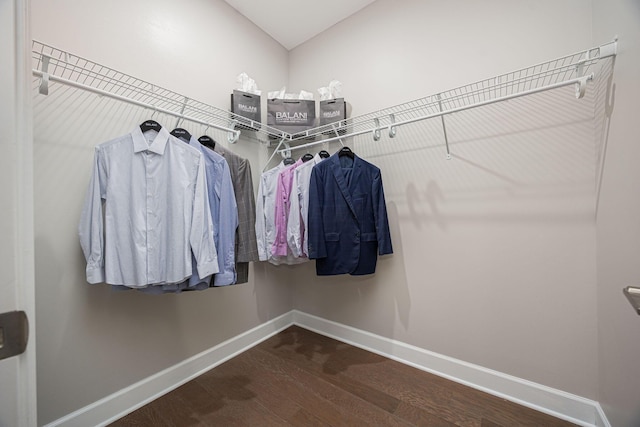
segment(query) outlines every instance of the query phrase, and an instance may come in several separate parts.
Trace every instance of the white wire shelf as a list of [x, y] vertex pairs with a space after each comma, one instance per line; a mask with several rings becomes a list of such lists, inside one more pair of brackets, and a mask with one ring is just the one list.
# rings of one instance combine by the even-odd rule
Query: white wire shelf
[[[241, 129], [251, 129], [259, 140], [266, 143], [274, 139], [280, 140], [267, 164], [276, 153], [284, 154], [294, 150], [360, 135], [371, 133], [374, 140], [379, 140], [386, 131], [391, 138], [395, 137], [398, 126], [445, 115], [485, 105], [570, 85], [575, 85], [578, 99], [584, 95], [587, 83], [593, 78], [593, 66], [601, 59], [615, 55], [617, 50], [616, 41], [573, 54], [398, 105], [294, 134], [289, 133], [212, 106], [40, 42], [33, 40], [33, 74], [41, 79], [40, 93], [47, 94], [49, 81], [57, 82], [117, 99], [187, 120], [229, 132], [229, 142], [236, 142]], [[443, 128], [449, 153], [443, 119]]]
[[41, 79], [39, 93], [48, 94], [49, 81], [52, 81], [123, 101], [183, 119], [229, 132], [229, 142], [235, 142], [241, 132], [236, 127], [256, 128], [265, 137], [263, 142], [267, 141], [266, 136], [270, 135], [274, 138], [291, 138], [287, 133], [230, 112], [193, 99], [81, 57], [34, 40], [32, 44], [32, 74]]
[[[408, 124], [502, 101], [571, 85], [576, 85], [576, 97], [580, 98], [584, 95], [587, 84], [594, 76], [594, 65], [602, 59], [616, 55], [617, 50], [617, 39], [612, 42], [580, 52], [480, 81], [391, 107], [344, 120], [340, 122], [315, 128], [291, 137], [291, 143], [317, 138], [317, 141], [292, 146], [288, 141], [281, 143], [275, 151], [281, 154], [288, 153], [292, 150], [303, 149], [313, 145], [320, 144], [355, 136], [371, 133], [374, 140], [379, 140], [386, 131], [391, 138], [396, 136], [397, 127]], [[447, 154], [450, 158], [445, 126], [443, 121], [443, 129], [447, 146]], [[336, 135], [321, 139], [322, 135]]]

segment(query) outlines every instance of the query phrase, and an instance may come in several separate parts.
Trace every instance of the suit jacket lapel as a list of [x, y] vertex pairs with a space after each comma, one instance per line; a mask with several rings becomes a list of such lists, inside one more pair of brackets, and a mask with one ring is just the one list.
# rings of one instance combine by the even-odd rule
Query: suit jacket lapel
[[[343, 196], [348, 206], [352, 212], [355, 218], [357, 219], [357, 215], [353, 203], [352, 198], [343, 173], [338, 156], [339, 155], [335, 155], [332, 160], [330, 164], [334, 177]], [[355, 158], [354, 160], [354, 169], [355, 167]], [[352, 183], [354, 178], [356, 178], [352, 176]]]
[[354, 191], [360, 181], [360, 178], [362, 170], [362, 162], [360, 158], [354, 155], [354, 159], [352, 174], [349, 189], [349, 194], [354, 194]]

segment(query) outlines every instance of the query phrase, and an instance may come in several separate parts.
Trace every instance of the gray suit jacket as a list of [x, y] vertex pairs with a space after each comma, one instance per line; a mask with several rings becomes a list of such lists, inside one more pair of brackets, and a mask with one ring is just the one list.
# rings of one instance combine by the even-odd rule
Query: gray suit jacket
[[214, 151], [224, 157], [229, 166], [232, 181], [238, 209], [238, 227], [236, 231], [236, 263], [237, 283], [246, 283], [248, 280], [248, 264], [249, 262], [258, 260], [258, 255], [255, 228], [255, 201], [251, 171], [251, 167], [249, 161], [223, 148], [220, 143], [216, 143]]

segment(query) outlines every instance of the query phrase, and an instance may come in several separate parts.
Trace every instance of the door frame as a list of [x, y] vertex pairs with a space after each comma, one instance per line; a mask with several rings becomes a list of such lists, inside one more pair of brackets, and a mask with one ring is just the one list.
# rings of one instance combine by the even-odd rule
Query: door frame
[[29, 321], [29, 339], [26, 351], [17, 358], [18, 370], [16, 388], [18, 406], [17, 411], [18, 427], [35, 427], [37, 423], [36, 343], [35, 314], [35, 272], [34, 211], [33, 146], [33, 116], [31, 86], [32, 82], [31, 59], [30, 0], [12, 0], [14, 9], [14, 32], [13, 49], [15, 65], [15, 99], [13, 107], [15, 120], [14, 129], [17, 162], [16, 175], [17, 188], [15, 201], [16, 217], [16, 243], [14, 247], [16, 263], [16, 275], [15, 290], [17, 310], [25, 311]]

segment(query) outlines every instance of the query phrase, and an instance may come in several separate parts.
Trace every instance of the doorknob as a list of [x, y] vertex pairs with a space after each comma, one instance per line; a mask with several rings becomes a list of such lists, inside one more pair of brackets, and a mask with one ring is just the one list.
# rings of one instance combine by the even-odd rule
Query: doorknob
[[28, 320], [25, 311], [14, 311], [0, 314], [0, 360], [8, 358], [22, 354], [26, 348], [28, 340]]

